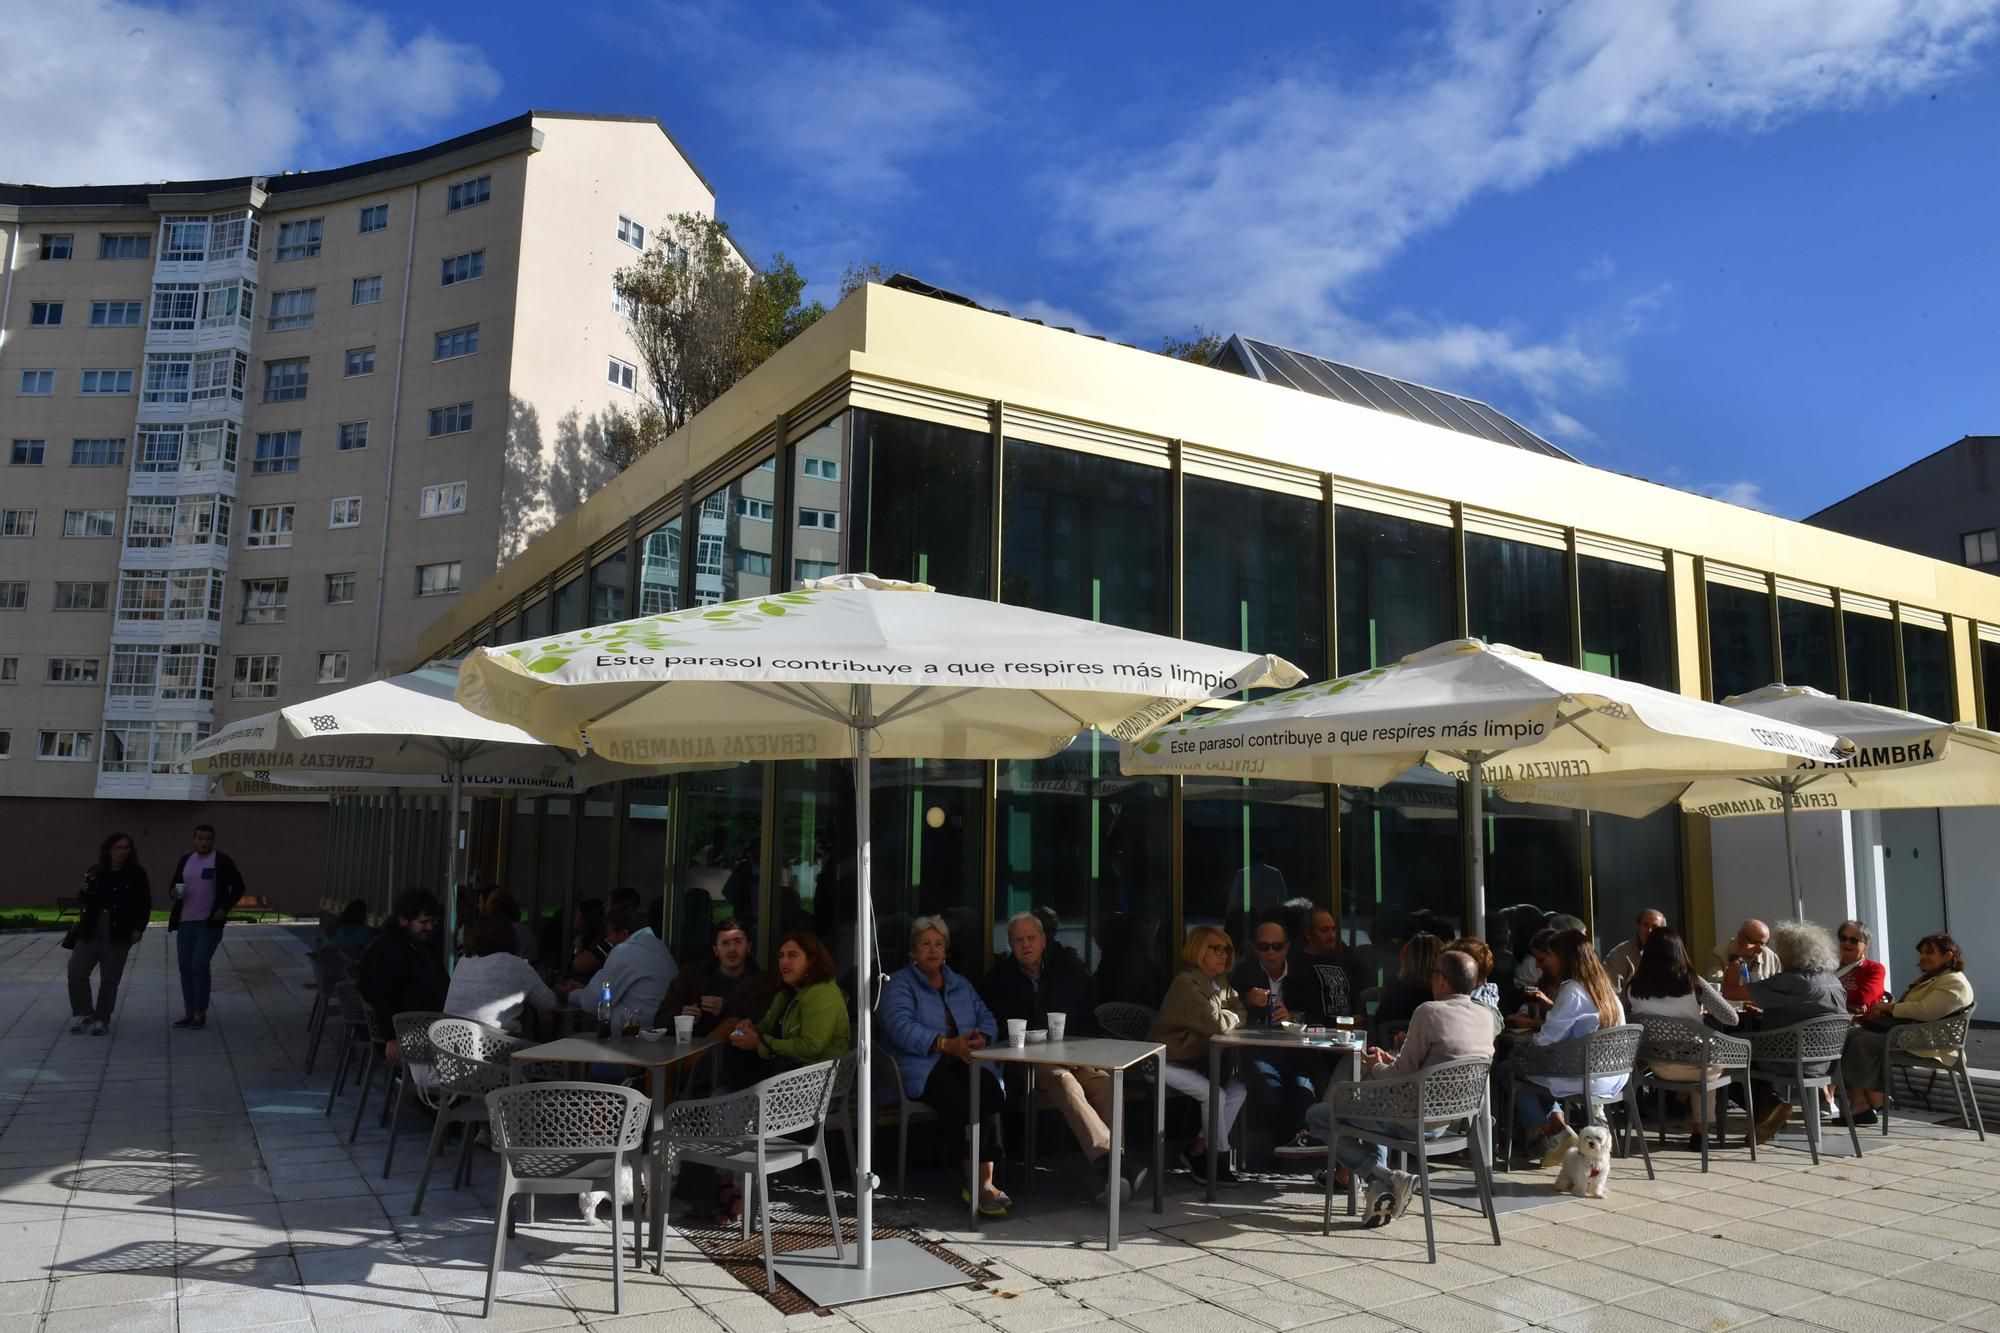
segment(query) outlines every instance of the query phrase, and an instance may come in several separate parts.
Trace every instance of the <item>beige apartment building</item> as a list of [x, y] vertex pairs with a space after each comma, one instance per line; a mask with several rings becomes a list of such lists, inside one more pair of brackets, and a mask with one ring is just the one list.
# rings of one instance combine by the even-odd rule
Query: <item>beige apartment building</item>
[[649, 230], [674, 212], [713, 213], [714, 191], [655, 119], [532, 112], [428, 148], [330, 170], [207, 181], [75, 187], [0, 185], [0, 744], [0, 797], [200, 799], [207, 781], [175, 770], [191, 744], [216, 726], [403, 665], [432, 621], [609, 477], [598, 451], [605, 412], [647, 389], [613, 291], [613, 273], [638, 257]]

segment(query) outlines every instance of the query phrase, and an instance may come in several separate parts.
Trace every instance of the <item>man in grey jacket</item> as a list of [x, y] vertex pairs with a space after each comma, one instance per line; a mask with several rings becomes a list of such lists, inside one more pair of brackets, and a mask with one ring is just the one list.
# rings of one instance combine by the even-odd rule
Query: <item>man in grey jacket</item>
[[[1469, 998], [1478, 985], [1478, 966], [1470, 955], [1454, 950], [1442, 954], [1431, 980], [1433, 1000], [1418, 1006], [1412, 1016], [1401, 1052], [1393, 1055], [1373, 1046], [1363, 1055], [1365, 1078], [1389, 1078], [1410, 1075], [1426, 1067], [1461, 1058], [1493, 1058], [1495, 1036], [1490, 1011]], [[1367, 1172], [1370, 1179], [1364, 1225], [1375, 1228], [1404, 1215], [1417, 1180], [1410, 1172], [1389, 1170], [1385, 1148], [1342, 1137], [1333, 1153], [1343, 1172]], [[1310, 1108], [1305, 1119], [1308, 1132], [1323, 1142], [1331, 1129], [1331, 1116], [1324, 1102]], [[1359, 1126], [1390, 1130], [1389, 1125]]]

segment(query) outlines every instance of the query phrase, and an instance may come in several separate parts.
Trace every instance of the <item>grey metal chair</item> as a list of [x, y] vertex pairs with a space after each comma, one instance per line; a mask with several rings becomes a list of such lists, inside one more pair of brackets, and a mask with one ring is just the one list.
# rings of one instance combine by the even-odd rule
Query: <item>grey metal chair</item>
[[437, 1103], [436, 1119], [418, 1189], [411, 1211], [420, 1214], [437, 1155], [450, 1125], [463, 1125], [463, 1140], [453, 1178], [454, 1188], [469, 1184], [475, 1126], [489, 1121], [487, 1094], [508, 1086], [513, 1078], [508, 1055], [525, 1043], [470, 1020], [450, 1018], [435, 1020], [429, 1027]]
[[[493, 1249], [482, 1317], [490, 1317], [500, 1272], [504, 1266], [510, 1206], [516, 1195], [575, 1194], [609, 1185], [612, 1199], [613, 1314], [622, 1313], [623, 1235], [617, 1184], [630, 1155], [636, 1164], [651, 1111], [649, 1099], [636, 1089], [601, 1083], [553, 1082], [505, 1087], [491, 1091], [481, 1099], [502, 1167]], [[633, 1249], [634, 1267], [643, 1266], [643, 1255], [635, 1205]]]
[[[1467, 1152], [1495, 1246], [1502, 1244], [1493, 1197], [1489, 1060], [1469, 1058], [1441, 1062], [1398, 1077], [1330, 1083], [1325, 1099], [1330, 1115], [1322, 1234], [1330, 1234], [1337, 1144], [1342, 1138], [1372, 1144], [1415, 1159], [1422, 1197], [1429, 1262], [1437, 1262], [1429, 1165], [1437, 1157]], [[1357, 1212], [1360, 1175], [1352, 1172], [1347, 1192], [1349, 1216]]]
[[1123, 1040], [1144, 1040], [1157, 1016], [1157, 1010], [1135, 1003], [1113, 1001], [1099, 1004], [1093, 1011], [1098, 1027], [1107, 1037]]
[[[367, 1102], [378, 1060], [377, 1053], [397, 1035], [392, 1021], [363, 1000], [362, 1010], [367, 1029], [367, 1043], [358, 1050], [361, 1057], [359, 1092], [348, 1142], [355, 1143]], [[385, 1077], [382, 1123], [386, 1123], [389, 1114], [395, 1071], [388, 1063], [384, 1052], [380, 1061]]]
[[[836, 1081], [836, 1061], [823, 1061], [765, 1079], [749, 1089], [716, 1097], [678, 1102], [667, 1108], [662, 1151], [665, 1180], [652, 1182], [669, 1199], [678, 1170], [691, 1163], [755, 1178], [754, 1209], [761, 1226], [767, 1291], [775, 1290], [768, 1183], [770, 1176], [810, 1163], [818, 1164], [832, 1228], [836, 1260], [843, 1257], [841, 1224], [825, 1148], [826, 1114]], [[656, 1268], [664, 1264], [664, 1226], [654, 1235]], [[744, 1208], [742, 1237], [749, 1238], [753, 1207]], [[809, 1141], [788, 1136], [814, 1131]]]
[[[1656, 1176], [1645, 1137], [1634, 1071], [1644, 1030], [1640, 1025], [1627, 1023], [1546, 1045], [1528, 1043], [1520, 1046], [1500, 1068], [1507, 1087], [1504, 1131], [1500, 1159], [1503, 1171], [1511, 1169], [1514, 1122], [1514, 1085], [1524, 1082], [1548, 1090], [1548, 1079], [1580, 1079], [1586, 1091], [1560, 1099], [1585, 1104], [1587, 1123], [1606, 1121], [1601, 1109], [1612, 1103], [1622, 1103], [1627, 1116], [1627, 1139], [1636, 1139], [1650, 1180]], [[1597, 1092], [1599, 1081], [1623, 1075], [1623, 1092]], [[1629, 1154], [1629, 1141], [1621, 1149]]]
[[[892, 1118], [897, 1130], [897, 1196], [906, 1196], [910, 1125], [915, 1121], [935, 1118], [936, 1114], [929, 1106], [908, 1096], [896, 1061], [886, 1054], [875, 1062], [874, 1069], [886, 1078], [878, 1078], [873, 1104], [877, 1124], [888, 1123]], [[835, 1085], [826, 1123], [842, 1131], [846, 1141], [849, 1163], [856, 1161], [853, 1104], [854, 1058], [851, 1054], [836, 1061]]]
[[[1643, 1066], [1643, 1088], [1655, 1091], [1660, 1146], [1665, 1147], [1666, 1137], [1664, 1097], [1669, 1091], [1689, 1095], [1694, 1104], [1696, 1132], [1701, 1138], [1701, 1171], [1708, 1172], [1711, 1147], [1722, 1146], [1723, 1115], [1714, 1126], [1708, 1123], [1712, 1095], [1734, 1084], [1740, 1085], [1749, 1122], [1744, 1136], [1753, 1163], [1756, 1159], [1755, 1115], [1750, 1073], [1751, 1041], [1714, 1031], [1701, 1024], [1679, 1019], [1651, 1017], [1640, 1020], [1644, 1032], [1637, 1055]], [[1714, 1075], [1693, 1079], [1669, 1079], [1658, 1073], [1659, 1066], [1685, 1065]]]
[[[1818, 1164], [1821, 1139], [1821, 1110], [1818, 1090], [1830, 1087], [1845, 1118], [1857, 1159], [1862, 1151], [1841, 1071], [1841, 1061], [1851, 1020], [1846, 1014], [1824, 1015], [1782, 1028], [1754, 1032], [1750, 1035], [1753, 1073], [1777, 1085], [1789, 1100], [1802, 1108], [1812, 1162]], [[1807, 1074], [1808, 1066], [1823, 1066], [1824, 1073]]]
[[429, 1031], [431, 1023], [450, 1016], [440, 1012], [410, 1011], [394, 1015], [393, 1025], [400, 1061], [390, 1069], [388, 1139], [382, 1173], [385, 1180], [391, 1174], [401, 1116], [405, 1103], [415, 1098], [435, 1113], [438, 1106], [433, 1065], [433, 1051]]
[[338, 1053], [322, 1117], [330, 1117], [335, 1100], [344, 1091], [350, 1071], [358, 1071], [372, 1057], [373, 1041], [368, 1008], [355, 982], [343, 979], [335, 983], [332, 1011], [338, 1024]]
[[[1976, 1003], [1936, 1021], [1901, 1024], [1889, 1030], [1883, 1064], [1884, 1105], [1878, 1117], [1884, 1136], [1889, 1128], [1889, 1087], [1896, 1069], [1904, 1069], [1906, 1079], [1914, 1090], [1913, 1071], [1922, 1070], [1931, 1074], [1933, 1083], [1938, 1072], [1944, 1073], [1958, 1099], [1961, 1121], [1974, 1128], [1981, 1142], [1985, 1139], [1982, 1117], [1967, 1067], [1965, 1049], [1969, 1027], [1976, 1011]], [[1918, 1052], [1942, 1052], [1941, 1059]]]
[[303, 1072], [308, 1078], [313, 1070], [325, 1030], [338, 1012], [337, 989], [340, 982], [353, 979], [355, 960], [342, 951], [331, 947], [322, 947], [309, 953], [317, 985], [314, 1004], [308, 1018], [309, 1040]]

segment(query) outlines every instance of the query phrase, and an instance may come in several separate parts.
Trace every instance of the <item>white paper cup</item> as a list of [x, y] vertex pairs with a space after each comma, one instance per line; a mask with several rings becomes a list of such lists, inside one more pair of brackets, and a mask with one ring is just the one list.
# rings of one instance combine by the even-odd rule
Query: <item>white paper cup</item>
[[679, 1043], [688, 1043], [693, 1039], [694, 1017], [686, 1015], [675, 1015], [673, 1020], [675, 1040]]
[[1019, 1048], [1025, 1045], [1026, 1019], [1008, 1019], [1006, 1027], [1006, 1033], [1007, 1043], [1009, 1047]]
[[1063, 1040], [1066, 1023], [1066, 1012], [1050, 1012], [1047, 1016], [1047, 1025], [1048, 1037], [1050, 1041], [1059, 1041]]

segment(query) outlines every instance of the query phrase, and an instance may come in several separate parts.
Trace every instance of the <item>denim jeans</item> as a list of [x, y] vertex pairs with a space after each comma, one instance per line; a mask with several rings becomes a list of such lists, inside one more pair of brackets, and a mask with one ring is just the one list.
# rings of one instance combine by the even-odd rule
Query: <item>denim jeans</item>
[[1258, 1054], [1244, 1061], [1242, 1073], [1250, 1101], [1255, 1104], [1260, 1122], [1278, 1144], [1289, 1141], [1304, 1122], [1307, 1111], [1318, 1099], [1313, 1082], [1300, 1056]]
[[222, 929], [206, 921], [188, 922], [184, 920], [177, 930], [177, 960], [185, 1012], [191, 1014], [204, 1013], [209, 1006], [210, 990], [211, 958], [219, 945]]
[[[1335, 1161], [1357, 1177], [1363, 1174], [1387, 1181], [1387, 1149], [1344, 1136], [1335, 1146]], [[1305, 1123], [1310, 1133], [1323, 1142], [1331, 1132], [1331, 1114], [1325, 1103], [1314, 1103], [1305, 1114]], [[1365, 1121], [1349, 1122], [1353, 1128], [1374, 1132], [1393, 1133], [1399, 1128], [1389, 1122]]]

